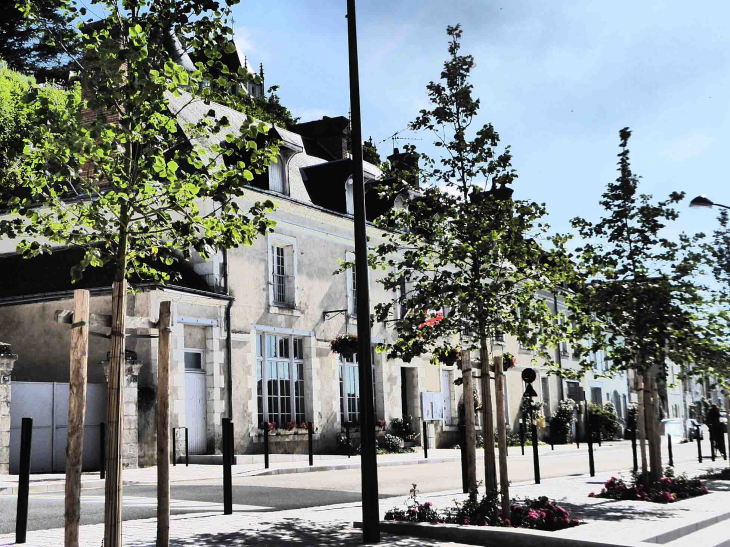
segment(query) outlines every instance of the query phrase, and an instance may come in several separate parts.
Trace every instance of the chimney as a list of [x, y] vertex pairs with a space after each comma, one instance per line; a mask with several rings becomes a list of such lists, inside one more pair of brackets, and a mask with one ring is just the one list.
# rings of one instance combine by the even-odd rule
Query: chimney
[[332, 117], [324, 116], [322, 119], [298, 124], [292, 127], [291, 131], [300, 135], [305, 138], [305, 146], [308, 154], [330, 160], [337, 160], [347, 158], [350, 150], [350, 132], [349, 119], [343, 116]]
[[391, 171], [394, 176], [398, 176], [409, 182], [413, 187], [417, 188], [420, 186], [419, 175], [419, 166], [418, 164], [420, 156], [415, 150], [414, 146], [407, 146], [405, 152], [400, 152], [398, 148], [395, 148], [393, 154], [387, 157], [391, 167]]

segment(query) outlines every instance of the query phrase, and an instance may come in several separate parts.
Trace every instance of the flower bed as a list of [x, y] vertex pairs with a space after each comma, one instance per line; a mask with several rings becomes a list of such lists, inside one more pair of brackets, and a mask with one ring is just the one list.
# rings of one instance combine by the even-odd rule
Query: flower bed
[[417, 499], [417, 489], [414, 483], [405, 508], [394, 508], [385, 513], [386, 521], [439, 523], [466, 525], [523, 528], [547, 531], [555, 531], [580, 525], [578, 519], [573, 519], [567, 511], [544, 496], [537, 499], [512, 500], [510, 519], [504, 519], [501, 513], [501, 505], [497, 494], [485, 494], [480, 500], [476, 491], [471, 492], [468, 499], [463, 503], [455, 502], [455, 506], [442, 512], [437, 511], [430, 502], [420, 503]]
[[647, 488], [635, 478], [630, 485], [622, 479], [613, 476], [605, 484], [600, 493], [596, 494], [591, 492], [588, 497], [595, 497], [619, 500], [635, 500], [666, 504], [707, 494], [709, 489], [701, 483], [700, 479], [689, 479], [685, 473], [675, 478], [669, 469], [665, 476]]

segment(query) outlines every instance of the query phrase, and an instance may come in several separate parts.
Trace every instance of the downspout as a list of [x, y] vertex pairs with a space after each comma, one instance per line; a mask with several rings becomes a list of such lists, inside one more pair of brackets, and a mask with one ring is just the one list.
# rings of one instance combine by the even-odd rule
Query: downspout
[[[232, 339], [231, 316], [231, 309], [233, 302], [233, 297], [227, 303], [225, 312], [226, 332], [226, 354], [227, 376], [226, 380], [227, 388], [227, 415], [231, 420], [233, 419], [232, 410]], [[227, 249], [223, 249], [222, 252], [223, 257], [224, 289], [226, 295], [230, 296], [229, 263]]]
[[[559, 379], [559, 393], [560, 401], [563, 401], [565, 399], [564, 388], [564, 383], [562, 375], [558, 377]], [[562, 358], [560, 344], [558, 344], [557, 351], [557, 362], [559, 367], [562, 371]], [[557, 293], [553, 291], [554, 302], [554, 306], [556, 318], [559, 315], [558, 310]]]

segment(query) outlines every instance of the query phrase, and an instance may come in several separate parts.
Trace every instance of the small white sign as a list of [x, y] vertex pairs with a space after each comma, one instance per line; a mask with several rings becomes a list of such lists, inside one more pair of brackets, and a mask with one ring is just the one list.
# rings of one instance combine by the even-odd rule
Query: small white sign
[[422, 414], [422, 419], [426, 421], [443, 421], [444, 417], [443, 399], [441, 392], [421, 392]]

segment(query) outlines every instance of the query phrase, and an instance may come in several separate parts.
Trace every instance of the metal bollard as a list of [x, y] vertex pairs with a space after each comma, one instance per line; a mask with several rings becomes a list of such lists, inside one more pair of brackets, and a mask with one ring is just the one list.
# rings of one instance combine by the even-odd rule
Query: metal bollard
[[428, 438], [427, 423], [424, 419], [423, 424], [423, 440], [424, 454], [424, 458], [427, 459], [428, 457]]
[[269, 424], [268, 422], [264, 424], [264, 457], [265, 469], [269, 469]]
[[524, 456], [525, 435], [524, 428], [524, 424], [523, 419], [520, 419], [519, 433], [520, 437], [521, 454]]
[[231, 467], [233, 458], [233, 440], [232, 436], [233, 430], [233, 425], [230, 418], [223, 418], [222, 422], [223, 444], [222, 448], [223, 456], [223, 487], [224, 509], [224, 515], [232, 515], [232, 471]]
[[668, 441], [669, 464], [670, 467], [674, 467], [673, 454], [672, 443], [672, 439], [671, 435], [667, 435]]
[[555, 444], [554, 441], [554, 433], [553, 428], [551, 423], [550, 426], [550, 438], [551, 450], [554, 451]]
[[701, 444], [701, 440], [700, 436], [701, 430], [699, 425], [697, 425], [696, 428], [696, 436], [698, 452], [698, 459], [699, 463], [702, 463], [703, 461]]
[[309, 422], [307, 425], [308, 433], [308, 443], [309, 461], [309, 465], [313, 467], [313, 423]]
[[106, 424], [102, 422], [100, 425], [100, 479], [105, 479], [106, 471], [106, 462], [105, 458], [106, 452]]
[[537, 425], [535, 419], [531, 420], [532, 436], [533, 452], [534, 468], [535, 484], [540, 484], [540, 469], [538, 447], [538, 442]]
[[185, 464], [187, 468], [189, 465], [189, 450], [188, 433], [188, 429], [186, 426], [184, 429], [185, 437], [184, 436], [185, 447]]
[[715, 436], [713, 431], [715, 428], [711, 425], [709, 425], [708, 427], [709, 433], [710, 445], [711, 451], [710, 449], [711, 460], [714, 462], [716, 458], [715, 440]]
[[16, 521], [16, 543], [21, 544], [26, 542], [27, 523], [28, 511], [29, 480], [31, 461], [32, 427], [33, 418], [22, 418], [20, 452], [20, 461]]
[[588, 444], [589, 462], [589, 466], [590, 476], [593, 477], [595, 476], [595, 468], [593, 448], [593, 437], [590, 420], [590, 412], [591, 411], [587, 410], [586, 417], [587, 417], [586, 421], [587, 437]]
[[634, 427], [631, 431], [632, 452], [633, 454], [633, 469], [635, 474], [638, 473], [638, 458], [637, 453], [636, 436], [636, 432]]
[[349, 459], [351, 457], [351, 453], [350, 432], [350, 422], [346, 422], [345, 424], [346, 432], [346, 437], [347, 453]]

